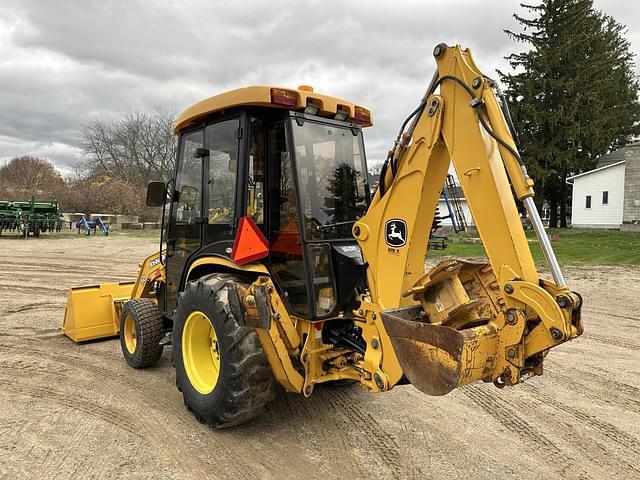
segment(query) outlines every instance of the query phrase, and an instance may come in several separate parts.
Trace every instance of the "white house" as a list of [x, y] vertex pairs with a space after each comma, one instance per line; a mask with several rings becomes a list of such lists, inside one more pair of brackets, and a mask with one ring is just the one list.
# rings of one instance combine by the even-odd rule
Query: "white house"
[[566, 179], [573, 182], [572, 206], [572, 223], [573, 227], [608, 228], [619, 228], [622, 223], [623, 217], [625, 162], [621, 161], [574, 176]]
[[596, 169], [567, 178], [567, 183], [573, 184], [572, 203], [572, 226], [581, 228], [617, 228], [634, 229], [640, 227], [640, 144], [632, 144], [606, 155], [600, 158]]

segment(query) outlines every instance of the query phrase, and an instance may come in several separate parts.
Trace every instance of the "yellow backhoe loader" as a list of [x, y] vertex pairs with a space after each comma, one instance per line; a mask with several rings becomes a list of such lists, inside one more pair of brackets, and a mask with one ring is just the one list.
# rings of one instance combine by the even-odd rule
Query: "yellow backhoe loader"
[[[125, 360], [136, 369], [157, 363], [165, 345], [171, 344], [177, 385], [198, 420], [220, 428], [236, 425], [255, 417], [273, 396], [276, 382], [285, 389], [309, 397], [319, 382], [355, 381], [370, 392], [383, 392], [407, 383], [430, 395], [442, 395], [477, 380], [507, 387], [543, 373], [543, 361], [549, 350], [582, 334], [581, 297], [568, 288], [534, 205], [533, 183], [520, 160], [507, 107], [494, 82], [479, 71], [469, 50], [438, 44], [433, 51], [438, 68], [420, 104], [404, 123], [383, 167], [378, 188], [371, 199], [361, 129], [372, 125], [371, 113], [360, 105], [317, 93], [305, 85], [295, 89], [260, 86], [238, 89], [209, 98], [190, 107], [178, 117], [175, 129], [179, 142], [175, 175], [168, 183], [150, 182], [146, 204], [164, 208], [159, 252], [145, 259], [134, 282], [71, 289], [62, 332], [77, 342], [119, 335]], [[425, 254], [436, 205], [451, 162], [455, 168], [488, 257], [488, 264], [447, 259], [425, 273]], [[515, 202], [523, 202], [554, 280], [539, 278]]]

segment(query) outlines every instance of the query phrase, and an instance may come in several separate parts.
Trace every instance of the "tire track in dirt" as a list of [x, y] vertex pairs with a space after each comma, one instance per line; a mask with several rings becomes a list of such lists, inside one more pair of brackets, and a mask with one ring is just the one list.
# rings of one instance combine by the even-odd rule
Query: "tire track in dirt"
[[[59, 263], [40, 262], [38, 258], [29, 257], [24, 260], [31, 260], [31, 262], [6, 260], [3, 261], [3, 269], [6, 273], [10, 268], [14, 268], [16, 272], [31, 271], [57, 273], [58, 275], [62, 271], [67, 275], [72, 275], [76, 273], [86, 276], [87, 272], [81, 269], [77, 270], [69, 270], [69, 264], [70, 260], [79, 267], [86, 266], [86, 259], [71, 259], [67, 257], [63, 257]], [[101, 273], [111, 276], [117, 266], [115, 263], [108, 266], [91, 265], [90, 273], [94, 275]], [[126, 266], [133, 272], [136, 272], [131, 269], [131, 263], [121, 264]]]
[[622, 319], [636, 321], [640, 321], [640, 317], [634, 316], [624, 315], [612, 312], [607, 310], [603, 310], [590, 308], [583, 308], [582, 311], [588, 313], [605, 316], [613, 317]]
[[[565, 413], [573, 417], [580, 422], [580, 426], [586, 426], [602, 435], [612, 442], [620, 446], [624, 452], [629, 450], [640, 455], [640, 443], [637, 439], [607, 422], [600, 420], [593, 416], [583, 412], [543, 394], [534, 385], [524, 384], [519, 386], [520, 389], [530, 392], [535, 402], [549, 406], [557, 411]], [[626, 457], [615, 454], [594, 439], [590, 438], [591, 442], [598, 447], [602, 454], [600, 461], [609, 463], [612, 468], [623, 466], [625, 471], [630, 475], [640, 477], [640, 468], [636, 465], [629, 463]], [[593, 457], [593, 451], [586, 447], [582, 441], [576, 442], [576, 447], [583, 451], [586, 458]], [[615, 461], [611, 462], [609, 457], [613, 457]], [[522, 407], [531, 406], [530, 402]]]
[[122, 412], [100, 404], [92, 400], [84, 398], [77, 393], [70, 399], [67, 393], [61, 392], [45, 386], [38, 386], [31, 384], [22, 384], [19, 379], [10, 380], [0, 378], [0, 384], [8, 391], [38, 399], [49, 400], [59, 404], [69, 409], [76, 410], [90, 416], [106, 422], [137, 437], [142, 438], [140, 430], [133, 427], [131, 418], [124, 419]]
[[514, 408], [506, 401], [487, 392], [482, 386], [469, 385], [460, 389], [461, 393], [478, 405], [487, 413], [494, 418], [504, 427], [519, 437], [530, 446], [536, 449], [552, 468], [565, 478], [570, 475], [581, 478], [589, 478], [588, 474], [580, 465], [578, 461], [567, 452], [563, 451], [541, 431], [530, 423], [522, 414], [521, 410]]
[[5, 289], [5, 291], [14, 291], [18, 290], [27, 292], [31, 294], [42, 292], [52, 293], [56, 295], [66, 292], [69, 288], [61, 287], [57, 288], [40, 286], [35, 287], [32, 285], [17, 285], [14, 283], [0, 283], [0, 289]]
[[56, 337], [60, 335], [60, 329], [37, 329], [29, 327], [23, 327], [15, 326], [9, 332], [5, 331], [0, 332], [0, 336], [11, 337], [36, 338], [44, 339], [47, 338]]
[[[564, 385], [575, 387], [574, 390], [585, 393], [595, 400], [602, 401], [603, 396], [606, 392], [606, 398], [616, 400], [620, 406], [627, 408], [631, 411], [640, 411], [640, 388], [616, 381], [607, 376], [597, 374], [592, 371], [587, 371], [577, 368], [573, 370], [578, 374], [573, 377], [561, 373], [566, 368], [553, 360], [545, 360], [550, 366], [549, 372], [552, 373], [553, 377], [562, 378]], [[577, 380], [576, 378], [590, 380], [590, 382]], [[594, 390], [599, 385], [601, 390]]]
[[98, 380], [98, 385], [105, 379], [111, 382], [117, 386], [125, 386], [139, 394], [151, 403], [159, 405], [165, 409], [169, 409], [173, 414], [185, 414], [184, 409], [166, 397], [165, 392], [161, 392], [151, 388], [148, 384], [142, 384], [129, 377], [92, 363], [88, 364], [85, 358], [78, 357], [60, 352], [55, 350], [32, 348], [26, 350], [18, 345], [8, 345], [0, 342], [0, 352], [4, 349], [13, 350], [20, 355], [36, 357], [41, 356], [75, 368], [88, 374]]
[[[118, 410], [102, 405], [94, 400], [83, 398], [78, 392], [74, 393], [73, 397], [69, 397], [68, 392], [62, 392], [51, 388], [29, 384], [23, 384], [19, 381], [10, 381], [0, 378], [0, 385], [4, 385], [8, 390], [37, 399], [53, 401], [69, 409], [79, 411], [89, 416], [106, 422], [138, 438], [156, 451], [164, 451], [163, 458], [170, 459], [173, 463], [173, 467], [178, 466], [193, 479], [207, 478], [207, 469], [198, 467], [193, 457], [188, 458], [186, 462], [184, 457], [174, 451], [172, 442], [168, 442], [170, 436], [166, 430], [160, 433], [156, 422], [151, 423], [144, 421], [146, 415], [137, 415], [133, 412], [123, 408]], [[128, 398], [117, 394], [121, 405], [127, 405]]]
[[[380, 465], [394, 477], [401, 471], [403, 476], [411, 478], [424, 478], [428, 476], [413, 464], [403, 465], [399, 440], [377, 421], [375, 417], [363, 404], [357, 397], [361, 392], [356, 393], [345, 387], [328, 387], [332, 391], [324, 395], [321, 401], [324, 405], [325, 412], [323, 416], [333, 422], [337, 427], [332, 432], [355, 432], [359, 433], [358, 438], [367, 441], [357, 446], [371, 449], [381, 460]], [[365, 477], [371, 475], [371, 469], [365, 467]]]
[[[47, 310], [58, 309], [64, 307], [64, 303], [50, 302], [35, 302], [37, 303], [26, 304], [15, 308], [11, 308], [7, 310], [0, 312], [0, 315], [9, 315], [14, 314], [21, 313], [32, 310]], [[6, 332], [1, 332], [4, 334]]]
[[640, 351], [640, 345], [629, 340], [624, 338], [608, 336], [590, 333], [586, 333], [583, 335], [585, 339], [589, 339], [602, 344], [615, 346], [623, 348], [636, 351]]
[[[162, 413], [169, 413], [175, 416], [181, 421], [186, 422], [193, 419], [186, 409], [166, 396], [166, 392], [157, 391], [145, 383], [140, 383], [129, 377], [92, 363], [88, 363], [85, 359], [54, 350], [34, 348], [25, 349], [19, 345], [8, 345], [0, 342], [0, 353], [3, 349], [12, 350], [19, 355], [37, 357], [41, 356], [46, 358], [74, 368], [87, 374], [95, 379], [94, 385], [119, 398], [122, 411], [141, 419], [147, 419], [148, 413], [136, 416], [134, 406], [131, 401], [131, 391], [142, 398], [149, 404], [161, 407]], [[173, 459], [174, 464], [190, 473], [192, 478], [208, 478], [210, 467], [199, 459], [198, 452], [191, 451], [186, 455], [174, 453], [173, 446], [178, 443], [185, 444], [178, 441], [173, 432], [163, 427], [159, 423], [152, 420], [142, 424], [138, 419], [138, 424], [145, 428], [145, 441], [155, 448], [163, 450], [168, 457]], [[219, 440], [215, 442], [215, 448], [226, 458], [232, 458], [236, 457], [236, 452]], [[234, 473], [244, 478], [254, 478], [251, 472], [233, 464], [226, 464]], [[175, 443], [169, 440], [175, 438]]]
[[[297, 394], [288, 393], [279, 388], [275, 399], [267, 405], [265, 413], [270, 414], [275, 425], [285, 424], [292, 424], [304, 434], [304, 450], [311, 452], [317, 469], [316, 473], [331, 478], [367, 478], [370, 474], [370, 470], [362, 465], [353, 453], [353, 444], [342, 433], [344, 425], [334, 421], [338, 413], [330, 408], [322, 398], [326, 393], [323, 386], [317, 386], [317, 389], [309, 399]], [[337, 425], [335, 429], [330, 428], [332, 424]], [[340, 474], [336, 475], [336, 465]], [[321, 417], [321, 422], [317, 421]]]

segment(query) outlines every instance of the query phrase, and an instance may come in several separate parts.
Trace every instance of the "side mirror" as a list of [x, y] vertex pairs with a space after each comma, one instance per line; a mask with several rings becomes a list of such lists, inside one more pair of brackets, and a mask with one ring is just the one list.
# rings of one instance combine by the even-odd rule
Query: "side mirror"
[[147, 189], [146, 200], [146, 205], [150, 207], [156, 207], [163, 206], [165, 202], [165, 196], [166, 186], [164, 182], [158, 181], [152, 181], [148, 183]]

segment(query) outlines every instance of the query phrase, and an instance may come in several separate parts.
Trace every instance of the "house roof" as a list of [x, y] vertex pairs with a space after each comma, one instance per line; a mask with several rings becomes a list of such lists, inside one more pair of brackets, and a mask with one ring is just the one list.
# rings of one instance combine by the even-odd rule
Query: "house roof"
[[639, 148], [640, 144], [638, 141], [634, 141], [634, 142], [624, 146], [614, 151], [600, 156], [597, 162], [596, 169], [616, 163], [625, 160], [625, 155], [627, 150], [631, 148]]
[[573, 180], [573, 179], [591, 174], [597, 172], [616, 166], [626, 163], [625, 162], [624, 160], [614, 163], [612, 163], [590, 171], [584, 172], [580, 174], [569, 177], [566, 178], [566, 182], [570, 184], [569, 180]]
[[607, 154], [601, 155], [598, 159], [597, 163], [596, 168], [597, 169], [617, 163], [624, 161], [625, 157], [625, 147], [616, 150]]

